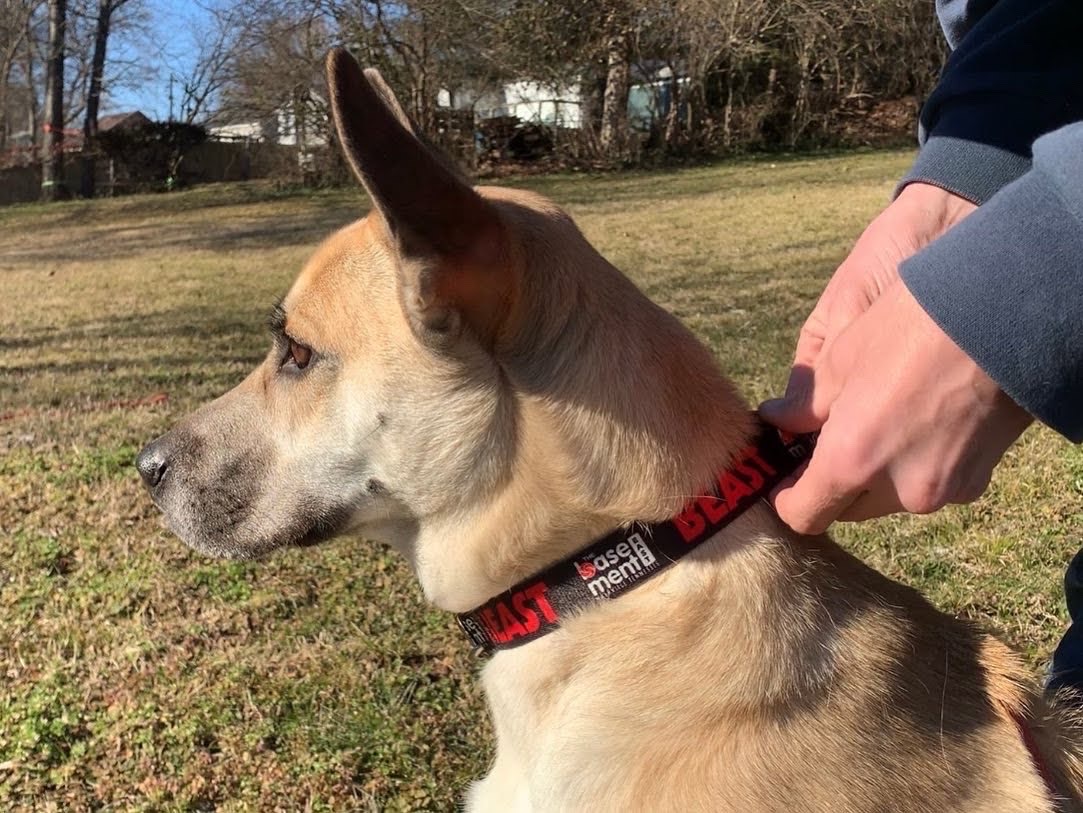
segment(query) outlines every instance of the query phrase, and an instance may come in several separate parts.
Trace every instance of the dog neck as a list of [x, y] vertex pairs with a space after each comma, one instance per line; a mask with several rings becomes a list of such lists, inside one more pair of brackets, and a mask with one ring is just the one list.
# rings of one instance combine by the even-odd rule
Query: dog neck
[[657, 521], [670, 518], [753, 440], [757, 428], [748, 407], [721, 372], [713, 356], [680, 321], [647, 298], [628, 278], [597, 254], [568, 219], [555, 218], [562, 237], [523, 246], [523, 256], [541, 259], [523, 271], [522, 298], [528, 305], [495, 354], [512, 408], [514, 447], [507, 475], [496, 490], [441, 516], [427, 517], [418, 528], [413, 561], [424, 591], [437, 606], [456, 612], [468, 611], [526, 577], [582, 548], [588, 541], [632, 521]]
[[[689, 350], [669, 355], [626, 342], [620, 352], [632, 357], [601, 362], [589, 381], [576, 381], [574, 372], [560, 381], [567, 397], [520, 395], [517, 409], [518, 445], [513, 471], [499, 492], [471, 506], [421, 524], [415, 546], [417, 574], [428, 597], [437, 606], [457, 613], [470, 610], [525, 578], [574, 553], [591, 540], [633, 521], [654, 522], [672, 517], [722, 471], [755, 436], [755, 424], [750, 412], [717, 370], [710, 355], [688, 335]], [[620, 370], [636, 370], [636, 382], [624, 380]], [[571, 393], [595, 393], [582, 398]]]
[[764, 425], [753, 444], [745, 449], [675, 516], [661, 522], [638, 522], [630, 527], [619, 528], [595, 540], [564, 559], [518, 583], [468, 613], [458, 614], [461, 628], [481, 652], [514, 648], [548, 635], [593, 604], [618, 597], [661, 573], [706, 543], [757, 503], [765, 499], [772, 489], [809, 457], [815, 441], [814, 436], [794, 437]]

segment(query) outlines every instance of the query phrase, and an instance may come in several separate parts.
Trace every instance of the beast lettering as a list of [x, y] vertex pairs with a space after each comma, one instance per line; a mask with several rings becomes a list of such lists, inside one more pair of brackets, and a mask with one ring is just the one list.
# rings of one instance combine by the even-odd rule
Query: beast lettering
[[529, 635], [540, 630], [543, 618], [545, 623], [555, 623], [558, 617], [547, 597], [548, 585], [540, 581], [514, 593], [509, 600], [499, 599], [484, 607], [480, 612], [481, 619], [490, 637], [495, 643], [504, 644]]
[[734, 466], [720, 474], [715, 484], [718, 496], [700, 496], [688, 503], [676, 517], [674, 523], [684, 541], [691, 544], [698, 541], [707, 530], [709, 524], [714, 526], [720, 523], [749, 497], [753, 497], [767, 483], [766, 478], [775, 476], [777, 472], [759, 453], [753, 446], [743, 451]]

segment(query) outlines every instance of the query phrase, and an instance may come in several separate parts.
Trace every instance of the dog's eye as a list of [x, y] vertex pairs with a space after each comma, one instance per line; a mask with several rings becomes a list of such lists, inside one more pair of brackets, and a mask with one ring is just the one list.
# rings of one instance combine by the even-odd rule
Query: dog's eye
[[283, 361], [283, 366], [293, 365], [298, 369], [305, 369], [308, 365], [312, 356], [312, 349], [297, 342], [291, 338], [287, 338], [288, 346], [286, 355]]

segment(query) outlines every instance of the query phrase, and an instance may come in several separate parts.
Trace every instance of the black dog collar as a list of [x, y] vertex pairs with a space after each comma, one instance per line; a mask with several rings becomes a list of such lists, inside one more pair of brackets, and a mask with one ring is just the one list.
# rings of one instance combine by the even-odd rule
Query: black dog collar
[[666, 568], [716, 534], [769, 492], [811, 455], [816, 435], [794, 436], [764, 425], [756, 441], [737, 455], [733, 464], [719, 474], [706, 494], [694, 498], [673, 518], [660, 522], [636, 522], [603, 536], [572, 556], [519, 583], [474, 610], [458, 615], [459, 625], [481, 653], [519, 646], [554, 631], [565, 618], [589, 604], [617, 597]]

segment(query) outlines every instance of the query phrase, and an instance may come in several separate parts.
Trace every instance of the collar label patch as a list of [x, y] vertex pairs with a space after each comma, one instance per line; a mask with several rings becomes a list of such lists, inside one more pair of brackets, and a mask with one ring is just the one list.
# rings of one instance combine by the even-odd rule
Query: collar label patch
[[638, 532], [633, 532], [625, 540], [592, 557], [575, 560], [576, 569], [591, 595], [596, 598], [609, 598], [623, 583], [638, 581], [650, 575], [661, 568], [661, 563], [655, 553]]

